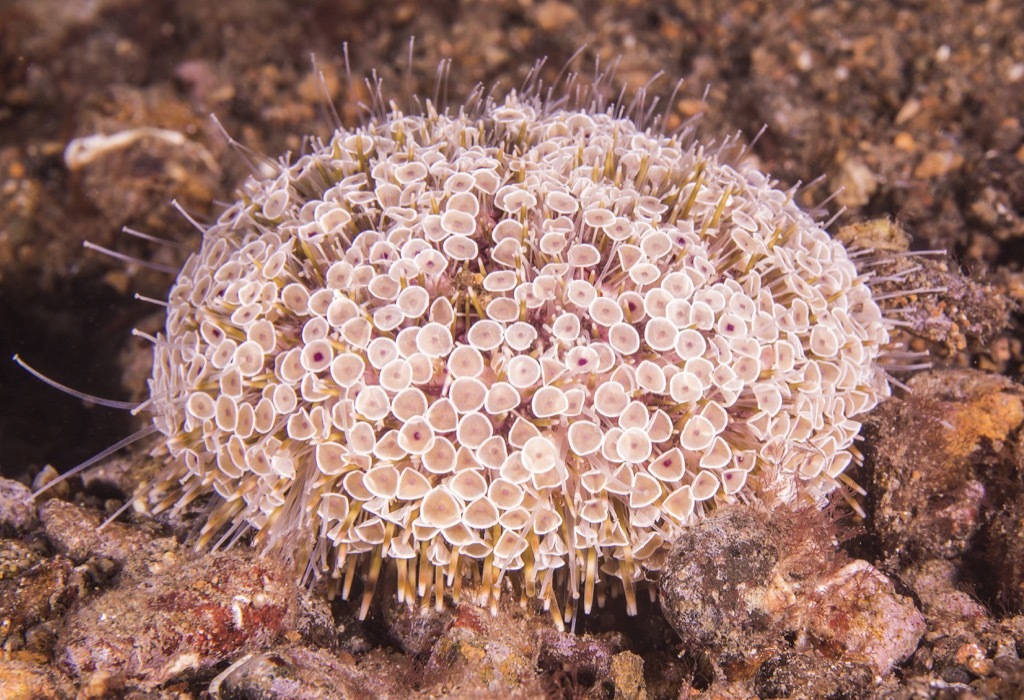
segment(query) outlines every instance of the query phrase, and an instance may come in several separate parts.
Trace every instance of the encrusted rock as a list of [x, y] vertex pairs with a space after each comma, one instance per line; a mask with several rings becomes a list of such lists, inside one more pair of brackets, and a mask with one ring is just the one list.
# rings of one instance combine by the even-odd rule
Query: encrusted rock
[[799, 621], [797, 629], [807, 635], [810, 645], [845, 659], [867, 663], [878, 676], [886, 676], [894, 666], [909, 657], [914, 651], [926, 627], [924, 617], [908, 597], [897, 594], [890, 579], [863, 560], [854, 560], [826, 580], [815, 582], [814, 591], [798, 602], [794, 615]]
[[727, 656], [751, 654], [770, 637], [775, 624], [770, 614], [783, 604], [765, 595], [771, 585], [780, 556], [779, 546], [781, 535], [766, 513], [752, 508], [731, 507], [722, 509], [684, 533], [671, 552], [660, 579], [661, 608], [666, 618], [680, 636], [685, 647], [711, 648]]
[[872, 697], [870, 690], [873, 680], [873, 671], [866, 665], [828, 658], [817, 652], [783, 652], [770, 658], [759, 666], [753, 681], [753, 687], [759, 697], [765, 700], [772, 698], [818, 698], [832, 700], [853, 700]]
[[1024, 494], [1018, 494], [1014, 499], [1008, 502], [999, 510], [986, 530], [984, 539], [978, 553], [978, 558], [983, 564], [988, 575], [984, 583], [1002, 604], [1018, 612], [1024, 610]]
[[826, 516], [815, 509], [767, 512], [742, 505], [719, 510], [680, 540], [670, 555], [661, 578], [662, 610], [690, 652], [707, 654], [720, 671], [718, 680], [738, 681], [749, 677], [759, 662], [781, 653], [815, 651], [845, 662], [868, 665], [876, 675], [883, 676], [914, 651], [926, 624], [910, 599], [897, 594], [890, 580], [863, 560], [851, 560], [835, 547]]
[[0, 476], [0, 535], [6, 533], [10, 534], [27, 531], [36, 524], [36, 506], [30, 489], [19, 482]]
[[44, 558], [37, 547], [31, 547], [18, 540], [12, 539], [0, 539], [0, 581], [12, 578], [40, 563]]
[[[885, 310], [891, 310], [904, 323], [901, 327], [905, 332], [927, 341], [949, 355], [967, 349], [980, 350], [1008, 326], [1014, 302], [993, 287], [962, 273], [946, 259], [929, 256], [892, 255], [879, 261], [874, 271], [878, 279], [879, 304]], [[888, 219], [879, 219], [845, 226], [836, 234], [839, 241], [878, 251], [901, 253], [908, 251], [911, 239], [899, 224]]]
[[452, 611], [448, 610], [437, 611], [434, 607], [425, 607], [418, 605], [410, 605], [390, 599], [385, 601], [382, 606], [384, 622], [390, 637], [402, 650], [409, 654], [416, 655], [428, 654], [434, 645], [451, 623], [453, 618]]
[[125, 581], [70, 616], [58, 641], [57, 664], [83, 682], [94, 674], [109, 675], [128, 686], [152, 688], [185, 673], [200, 674], [243, 651], [266, 648], [295, 625], [297, 591], [293, 569], [275, 559], [244, 553], [230, 553], [205, 556], [145, 579]]
[[644, 660], [638, 655], [629, 651], [623, 651], [613, 657], [611, 661], [611, 678], [614, 685], [614, 700], [646, 700], [648, 696], [644, 679]]
[[29, 660], [0, 658], [0, 698], [7, 700], [68, 700], [75, 697], [75, 689], [69, 680], [53, 667]]
[[[13, 648], [24, 646], [31, 648], [36, 645], [24, 643], [22, 636], [27, 630], [39, 624], [57, 620], [70, 609], [83, 593], [86, 587], [84, 578], [66, 557], [58, 556], [40, 562], [14, 576], [0, 580], [0, 645], [9, 645]], [[52, 639], [41, 638], [37, 640], [48, 646], [52, 643]], [[33, 651], [48, 652], [48, 648]], [[53, 635], [51, 630], [46, 636]]]
[[121, 564], [136, 555], [151, 542], [151, 537], [138, 528], [115, 522], [99, 529], [104, 519], [95, 513], [80, 506], [52, 497], [39, 507], [39, 516], [48, 538], [55, 549], [78, 563], [94, 556], [105, 557]]
[[370, 700], [378, 696], [372, 693], [355, 664], [355, 660], [348, 654], [334, 655], [328, 652], [299, 646], [277, 647], [262, 653], [247, 654], [235, 662], [210, 684], [209, 693], [217, 700], [281, 700], [299, 698], [306, 700]]
[[1007, 481], [1013, 477], [1016, 457], [1004, 448], [1007, 440], [1024, 421], [1024, 390], [1008, 379], [969, 371], [945, 371], [920, 374], [909, 381], [913, 394], [888, 402], [871, 416], [872, 439], [866, 443], [873, 456], [867, 485], [873, 527], [889, 557], [908, 562], [936, 557], [953, 558], [965, 554], [984, 524], [982, 510], [987, 500], [1005, 497]]
[[913, 590], [928, 620], [930, 627], [943, 634], [949, 634], [955, 627], [977, 629], [984, 629], [988, 624], [988, 615], [986, 609], [977, 599], [964, 589], [963, 585], [958, 579], [958, 569], [952, 562], [940, 559], [932, 559], [904, 569], [903, 579]]
[[608, 633], [596, 636], [588, 634], [581, 635], [559, 631], [553, 627], [539, 629], [541, 644], [538, 666], [545, 675], [550, 686], [549, 693], [563, 692], [568, 693], [571, 687], [577, 691], [584, 689], [616, 686], [613, 674], [613, 660], [624, 651], [627, 642], [621, 633]]
[[339, 637], [342, 632], [334, 618], [330, 603], [319, 591], [315, 590], [301, 596], [298, 602], [298, 610], [296, 618], [296, 631], [301, 637], [303, 643], [312, 647], [321, 647], [336, 651], [339, 647]]
[[443, 679], [437, 690], [455, 697], [474, 697], [493, 694], [499, 694], [508, 697], [531, 698], [544, 696], [544, 690], [536, 669], [540, 651], [536, 626], [551, 623], [547, 620], [524, 612], [516, 607], [505, 605], [500, 608], [498, 615], [493, 615], [485, 609], [469, 604], [460, 604], [456, 611], [453, 622], [435, 645], [427, 664], [427, 671]]

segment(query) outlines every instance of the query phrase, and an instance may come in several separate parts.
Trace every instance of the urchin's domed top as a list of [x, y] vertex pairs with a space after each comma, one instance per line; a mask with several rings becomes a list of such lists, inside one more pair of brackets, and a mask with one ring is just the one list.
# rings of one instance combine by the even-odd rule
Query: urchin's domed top
[[634, 610], [633, 584], [658, 567], [668, 544], [716, 502], [753, 498], [772, 503], [823, 499], [849, 464], [859, 416], [889, 392], [884, 374], [873, 361], [889, 339], [883, 317], [845, 250], [761, 173], [675, 137], [646, 132], [612, 112], [565, 111], [514, 96], [457, 116], [391, 114], [354, 131], [338, 130], [328, 142], [266, 179], [249, 179], [239, 202], [206, 232], [201, 250], [186, 263], [171, 293], [166, 336], [159, 339], [151, 391], [174, 466], [149, 499], [163, 507], [212, 491], [218, 501], [206, 534], [254, 529], [267, 541], [288, 540], [314, 570], [345, 577], [345, 593], [359, 567], [373, 588], [382, 560], [397, 563], [400, 597], [440, 596], [470, 574], [483, 598], [497, 599], [504, 572], [519, 572], [526, 594], [550, 601], [567, 590], [589, 610], [596, 584], [620, 580]]

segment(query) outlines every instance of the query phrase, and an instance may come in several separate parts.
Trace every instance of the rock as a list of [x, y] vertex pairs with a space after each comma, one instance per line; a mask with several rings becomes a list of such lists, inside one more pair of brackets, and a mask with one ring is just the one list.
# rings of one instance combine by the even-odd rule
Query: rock
[[343, 700], [370, 699], [378, 696], [370, 692], [363, 676], [356, 667], [354, 658], [344, 653], [337, 656], [325, 651], [298, 646], [277, 647], [264, 653], [246, 654], [215, 678], [209, 687], [210, 696], [220, 700], [282, 700], [296, 698], [311, 700]]
[[615, 700], [646, 700], [648, 696], [644, 679], [644, 663], [641, 657], [631, 651], [623, 651], [613, 657], [611, 663], [611, 679], [615, 687], [614, 696]]
[[44, 558], [37, 549], [30, 547], [15, 539], [0, 539], [0, 581], [13, 578], [39, 564]]
[[866, 248], [885, 253], [901, 253], [908, 250], [912, 239], [898, 223], [886, 218], [881, 218], [845, 225], [834, 236], [848, 248]]
[[837, 201], [840, 205], [850, 207], [860, 207], [868, 203], [871, 197], [878, 190], [878, 178], [868, 165], [858, 158], [849, 158], [842, 163], [841, 169], [836, 180], [836, 186], [840, 188], [837, 197]]
[[1001, 475], [1010, 476], [1015, 458], [1004, 446], [1011, 433], [1024, 422], [1024, 390], [1008, 379], [967, 371], [945, 371], [920, 374], [909, 382], [913, 393], [904, 399], [888, 401], [867, 420], [873, 438], [866, 442], [873, 456], [866, 486], [870, 496], [868, 503], [873, 526], [888, 557], [909, 563], [938, 557], [949, 559], [962, 556], [971, 546], [983, 526], [982, 508]]
[[895, 665], [913, 653], [925, 628], [924, 618], [910, 599], [897, 594], [890, 580], [864, 560], [851, 560], [836, 547], [827, 516], [816, 509], [765, 511], [749, 506], [727, 506], [718, 510], [686, 532], [672, 548], [662, 572], [660, 586], [662, 610], [690, 653], [706, 653], [720, 671], [716, 682], [749, 680], [762, 660], [791, 652], [818, 653], [842, 663], [868, 665], [877, 676], [886, 677]]
[[402, 653], [392, 647], [379, 646], [364, 654], [354, 657], [343, 651], [339, 655], [344, 658], [358, 658], [358, 668], [373, 697], [388, 700], [392, 699], [399, 700], [416, 697], [440, 697], [450, 697], [443, 673], [434, 672], [423, 664], [422, 659], [418, 660]]
[[962, 648], [973, 646], [975, 640], [989, 637], [994, 628], [983, 605], [962, 589], [957, 565], [944, 559], [934, 559], [905, 568], [902, 573], [902, 579], [913, 591], [923, 610], [928, 628], [922, 646], [908, 664], [908, 671], [936, 675], [947, 680], [966, 679], [970, 673], [959, 658]]
[[36, 525], [36, 506], [30, 489], [19, 482], [0, 476], [0, 534], [6, 533], [11, 534], [28, 531]]
[[528, 698], [543, 697], [545, 693], [536, 669], [540, 651], [537, 628], [551, 625], [549, 618], [528, 613], [511, 604], [499, 606], [498, 613], [493, 615], [486, 609], [462, 602], [458, 607], [452, 623], [434, 646], [427, 664], [427, 671], [442, 679], [436, 687], [440, 693], [457, 697], [475, 697], [494, 696]]
[[662, 611], [687, 648], [707, 648], [724, 657], [741, 657], [753, 653], [773, 635], [773, 619], [765, 604], [770, 602], [764, 594], [771, 584], [780, 555], [779, 547], [781, 536], [766, 512], [747, 507], [724, 507], [685, 531], [672, 548], [661, 576], [659, 586]]
[[932, 151], [925, 154], [914, 171], [914, 178], [927, 179], [945, 176], [961, 167], [965, 161], [962, 154], [952, 151]]
[[1014, 499], [1003, 505], [995, 515], [985, 532], [982, 545], [977, 552], [987, 575], [983, 583], [1001, 604], [1017, 612], [1024, 610], [1024, 494], [1018, 494]]
[[7, 700], [63, 700], [75, 697], [75, 689], [68, 679], [50, 666], [27, 660], [0, 658], [0, 698]]
[[689, 659], [681, 658], [679, 654], [666, 651], [648, 651], [643, 654], [645, 675], [645, 686], [649, 697], [656, 698], [665, 698], [678, 697], [686, 686], [698, 690], [706, 689], [707, 685], [698, 677], [699, 669], [695, 664], [689, 663]]
[[[58, 556], [42, 561], [13, 577], [0, 580], [0, 644], [19, 648], [22, 644], [20, 637], [29, 629], [42, 623], [58, 620], [80, 597], [87, 587], [83, 576], [66, 557]], [[33, 649], [35, 651], [46, 652], [50, 649]]]
[[293, 569], [280, 561], [247, 553], [232, 552], [201, 557], [143, 580], [126, 580], [70, 616], [58, 641], [56, 660], [60, 667], [84, 682], [95, 674], [108, 674], [130, 687], [154, 688], [185, 673], [195, 675], [212, 670], [215, 665], [240, 653], [267, 648], [295, 625], [298, 593]]
[[103, 518], [93, 512], [69, 502], [51, 498], [40, 507], [39, 516], [49, 540], [55, 549], [78, 563], [95, 556], [106, 557], [120, 564], [143, 550], [152, 538], [141, 530], [118, 522], [112, 522], [102, 529]]
[[66, 499], [71, 497], [71, 484], [68, 479], [61, 479], [61, 475], [51, 464], [47, 464], [33, 477], [31, 488], [34, 492], [43, 492], [44, 497]]
[[952, 634], [959, 629], [982, 630], [988, 626], [987, 610], [976, 599], [963, 589], [958, 579], [958, 571], [953, 563], [940, 559], [932, 559], [907, 568], [902, 572], [903, 579], [912, 589], [920, 602], [930, 628], [938, 631], [947, 636]]
[[303, 643], [309, 646], [317, 648], [326, 648], [333, 651], [339, 649], [339, 636], [341, 631], [335, 621], [332, 612], [330, 603], [317, 590], [301, 596], [298, 602], [299, 607], [296, 620], [296, 631], [300, 636]]
[[433, 607], [424, 607], [420, 605], [409, 605], [398, 602], [396, 597], [390, 596], [383, 601], [382, 610], [385, 625], [389, 636], [404, 652], [414, 655], [428, 654], [453, 619], [452, 611], [448, 607], [439, 612]]
[[578, 635], [571, 632], [561, 632], [552, 626], [538, 630], [541, 646], [538, 666], [550, 682], [549, 694], [555, 694], [555, 690], [567, 694], [573, 691], [580, 695], [586, 688], [617, 687], [614, 679], [613, 662], [626, 646], [626, 641], [621, 634], [613, 633], [596, 636], [589, 634]]
[[[73, 185], [89, 193], [92, 204], [108, 224], [116, 228], [131, 222], [146, 228], [156, 227], [169, 209], [169, 199], [176, 198], [187, 211], [202, 213], [210, 209], [221, 167], [204, 142], [203, 117], [174, 90], [161, 86], [139, 87], [123, 85], [112, 90], [110, 97], [118, 103], [132, 105], [137, 111], [129, 117], [125, 114], [104, 114], [100, 109], [81, 115], [88, 122], [68, 145], [64, 154], [65, 166], [74, 174]], [[168, 255], [167, 260], [173, 264], [178, 261]], [[200, 138], [189, 138], [189, 132], [196, 134]]]
[[846, 244], [870, 248], [881, 253], [872, 268], [875, 272], [873, 292], [885, 315], [899, 318], [904, 332], [927, 343], [933, 354], [953, 356], [965, 350], [986, 351], [997, 340], [1008, 341], [1004, 333], [1011, 322], [1015, 304], [1006, 294], [1005, 290], [961, 272], [952, 260], [934, 256], [908, 256], [899, 254], [908, 250], [910, 238], [898, 223], [884, 218], [842, 227], [836, 237]]
[[537, 25], [542, 31], [549, 32], [563, 31], [570, 25], [579, 19], [579, 12], [571, 4], [557, 0], [546, 0], [535, 7], [535, 20]]
[[753, 687], [759, 697], [765, 700], [773, 698], [819, 698], [852, 700], [873, 697], [869, 690], [873, 683], [873, 672], [868, 666], [860, 664], [831, 659], [814, 652], [804, 653], [786, 652], [771, 657], [759, 666], [753, 682]]
[[914, 651], [926, 628], [925, 620], [910, 598], [896, 594], [891, 580], [864, 560], [854, 560], [826, 580], [815, 583], [814, 592], [801, 600], [794, 614], [799, 620], [801, 631], [809, 637], [811, 646], [839, 657], [868, 664], [877, 675], [884, 677], [899, 663], [908, 658]]

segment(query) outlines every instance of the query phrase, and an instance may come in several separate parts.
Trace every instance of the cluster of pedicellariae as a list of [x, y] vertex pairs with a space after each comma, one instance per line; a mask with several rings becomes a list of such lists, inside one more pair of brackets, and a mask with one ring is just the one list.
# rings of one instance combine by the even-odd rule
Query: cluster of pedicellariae
[[383, 571], [396, 580], [400, 600], [466, 595], [494, 604], [506, 583], [566, 614], [624, 592], [628, 610], [680, 531], [725, 501], [755, 499], [767, 503], [820, 502], [844, 480], [862, 415], [890, 391], [877, 357], [889, 341], [888, 325], [847, 251], [764, 174], [688, 137], [643, 129], [617, 109], [573, 110], [516, 94], [454, 114], [388, 112], [353, 130], [340, 129], [309, 153], [245, 183], [240, 199], [206, 230], [201, 249], [186, 262], [170, 294], [166, 332], [157, 338], [151, 395], [168, 470], [144, 496], [153, 511], [182, 506], [201, 495], [213, 498], [202, 541], [223, 544], [255, 530], [257, 543], [285, 545], [312, 576], [326, 575], [345, 596], [356, 579], [364, 585], [363, 615]]

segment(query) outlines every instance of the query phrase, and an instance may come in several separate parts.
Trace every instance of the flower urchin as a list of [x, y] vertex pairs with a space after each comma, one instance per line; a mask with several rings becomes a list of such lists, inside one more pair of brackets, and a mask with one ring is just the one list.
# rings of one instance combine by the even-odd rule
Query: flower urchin
[[771, 503], [822, 501], [854, 457], [859, 416], [890, 392], [876, 358], [889, 339], [886, 322], [847, 252], [762, 173], [688, 140], [642, 129], [616, 109], [576, 111], [514, 94], [451, 114], [404, 115], [395, 109], [355, 130], [344, 130], [266, 179], [250, 178], [239, 201], [205, 232], [201, 250], [187, 261], [170, 293], [166, 335], [158, 337], [150, 393], [172, 466], [147, 497], [155, 512], [209, 493], [216, 500], [201, 539], [225, 542], [253, 529], [262, 545], [286, 545], [309, 574], [327, 574], [346, 596], [358, 572], [362, 573], [365, 614], [384, 563], [394, 566], [400, 600], [458, 597], [465, 578], [482, 601], [495, 603], [507, 572], [515, 572], [522, 593], [571, 614], [581, 596], [584, 611], [611, 583], [622, 584], [630, 613], [636, 612], [635, 586], [660, 566], [668, 545], [714, 503], [755, 498]]

